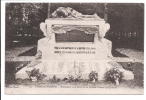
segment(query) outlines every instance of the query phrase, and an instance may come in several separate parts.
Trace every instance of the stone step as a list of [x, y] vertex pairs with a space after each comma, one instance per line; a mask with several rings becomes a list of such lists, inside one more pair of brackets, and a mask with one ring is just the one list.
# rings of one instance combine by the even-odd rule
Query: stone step
[[72, 76], [76, 77], [76, 75], [80, 75], [81, 73], [81, 78], [86, 79], [88, 79], [88, 76], [90, 72], [94, 71], [98, 73], [98, 80], [104, 80], [104, 76], [107, 69], [110, 69], [114, 67], [118, 67], [123, 73], [124, 77], [125, 80], [129, 80], [134, 79], [134, 74], [130, 71], [128, 71], [122, 68], [122, 66], [117, 63], [113, 61], [100, 61], [102, 60], [94, 61], [76, 61], [77, 62], [73, 61], [62, 60], [56, 61], [57, 60], [53, 61], [44, 61], [33, 66], [28, 68], [28, 65], [16, 73], [15, 78], [17, 79], [19, 78], [24, 79], [29, 78], [29, 74], [28, 76], [27, 72], [33, 70], [34, 68], [39, 69], [39, 71], [46, 75], [48, 77], [45, 79], [49, 79], [53, 77], [54, 75], [61, 79], [66, 78], [71, 74]]

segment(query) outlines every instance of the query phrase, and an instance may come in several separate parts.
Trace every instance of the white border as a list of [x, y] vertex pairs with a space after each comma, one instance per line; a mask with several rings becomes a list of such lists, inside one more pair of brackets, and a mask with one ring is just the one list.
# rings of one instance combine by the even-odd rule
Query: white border
[[2, 2], [41, 2], [45, 3], [46, 1], [46, 3], [51, 2], [53, 3], [54, 2], [58, 3], [63, 2], [61, 3], [68, 2], [75, 2], [82, 3], [80, 2], [93, 3], [144, 3], [144, 0], [120, 0], [122, 1], [118, 0], [103, 0], [105, 1], [101, 0], [95, 0], [97, 1], [93, 0], [60, 0], [62, 1], [58, 0], [20, 0], [22, 1], [18, 0], [2, 0]]
[[[55, 0], [26, 0], [24, 1], [20, 0], [22, 1], [16, 0], [2, 0], [1, 5], [1, 9], [2, 7], [1, 12], [1, 95], [2, 100], [34, 100], [32, 99], [37, 100], [48, 100], [50, 99], [55, 100], [64, 99], [62, 100], [67, 100], [71, 99], [72, 100], [79, 99], [84, 100], [82, 99], [87, 100], [94, 100], [99, 99], [104, 100], [102, 99], [106, 100], [113, 99], [120, 100], [118, 99], [123, 100], [123, 99], [136, 100], [143, 100], [145, 95], [135, 95], [137, 96], [132, 95], [128, 95], [126, 96], [120, 95], [120, 97], [117, 95], [113, 95], [109, 97], [109, 95], [86, 95], [86, 96], [84, 95], [80, 96], [74, 95], [70, 97], [69, 95], [58, 96], [56, 95], [26, 95], [28, 96], [24, 95], [5, 95], [4, 92], [4, 78], [5, 66], [4, 68], [5, 64], [5, 19], [4, 21], [5, 17], [5, 3], [8, 2], [62, 2], [58, 0], [57, 1]], [[114, 0], [110, 1], [112, 0], [107, 0], [101, 1], [103, 0], [99, 0], [95, 2], [97, 2], [102, 3], [106, 2], [107, 3], [126, 3], [124, 2], [129, 3], [145, 3], [144, 0], [124, 0], [120, 1]], [[74, 1], [70, 1], [71, 2], [94, 2], [96, 1], [94, 0], [72, 0]], [[65, 2], [69, 2], [69, 1], [67, 0], [62, 1]]]

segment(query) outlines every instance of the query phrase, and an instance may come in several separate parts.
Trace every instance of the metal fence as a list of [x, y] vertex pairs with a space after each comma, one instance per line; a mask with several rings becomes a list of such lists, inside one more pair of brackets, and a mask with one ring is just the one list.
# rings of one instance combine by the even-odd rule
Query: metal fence
[[106, 38], [112, 41], [113, 45], [115, 48], [118, 47], [131, 48], [141, 50], [143, 51], [144, 47], [144, 31], [142, 30], [128, 31], [117, 31], [111, 30], [106, 34], [105, 38]]

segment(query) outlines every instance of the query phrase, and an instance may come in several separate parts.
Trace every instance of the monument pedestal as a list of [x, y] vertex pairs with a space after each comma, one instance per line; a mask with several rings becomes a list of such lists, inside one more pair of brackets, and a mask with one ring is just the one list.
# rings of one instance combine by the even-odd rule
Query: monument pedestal
[[[44, 74], [48, 77], [45, 78], [45, 80], [49, 80], [49, 79], [53, 78], [54, 74], [57, 78], [63, 79], [64, 78], [68, 78], [68, 77], [70, 73], [79, 74], [78, 72], [81, 71], [81, 79], [89, 79], [89, 77], [88, 77], [90, 72], [95, 71], [98, 73], [98, 80], [104, 80], [104, 75], [106, 71], [114, 67], [116, 66], [114, 66], [109, 63], [108, 62], [112, 61], [109, 59], [107, 60], [95, 60], [97, 61], [93, 60], [57, 60], [43, 61], [37, 65], [32, 67], [27, 68], [27, 66], [22, 69], [18, 72], [16, 74], [16, 79], [20, 78], [23, 79], [29, 78], [28, 73], [27, 75], [26, 71], [30, 71], [34, 69], [33, 68], [39, 69], [42, 74]], [[128, 80], [134, 79], [134, 76], [132, 72], [130, 71], [128, 71], [122, 68], [118, 69], [122, 72], [123, 72], [124, 77], [123, 78], [123, 79]]]
[[[112, 65], [108, 62], [113, 61], [108, 58], [108, 55], [111, 55], [111, 48], [110, 40], [104, 39], [104, 41], [101, 41], [97, 38], [103, 38], [105, 34], [104, 28], [105, 22], [104, 20], [85, 20], [87, 21], [82, 20], [78, 20], [74, 19], [70, 20], [60, 19], [59, 20], [53, 19], [47, 19], [45, 23], [47, 24], [47, 29], [45, 30], [47, 33], [46, 38], [42, 39], [41, 40], [38, 45], [38, 51], [39, 49], [42, 53], [42, 62], [37, 65], [34, 66], [29, 68], [25, 67], [18, 72], [16, 74], [16, 79], [19, 78], [24, 79], [29, 77], [26, 72], [26, 71], [30, 71], [34, 69], [33, 68], [39, 69], [41, 70], [39, 71], [48, 76], [44, 79], [48, 79], [53, 78], [54, 74], [57, 78], [64, 79], [62, 78], [67, 78], [70, 74], [75, 76], [79, 74], [81, 77], [81, 79], [89, 79], [88, 76], [90, 72], [94, 71], [98, 73], [98, 80], [104, 80], [104, 75], [107, 70], [117, 66]], [[55, 40], [55, 34], [57, 34], [53, 32], [58, 32], [56, 27], [56, 31], [53, 31], [52, 26], [57, 25], [61, 26], [64, 25], [68, 25], [66, 26], [71, 25], [76, 25], [76, 27], [82, 25], [82, 27], [86, 25], [88, 25], [88, 30], [85, 29], [87, 28], [82, 28], [87, 31], [91, 30], [91, 26], [95, 26], [92, 30], [93, 32], [93, 29], [96, 29], [95, 35], [94, 42], [61, 42], [57, 43]], [[133, 76], [128, 78], [128, 79], [132, 79], [134, 78], [132, 73], [125, 70], [121, 68], [121, 69], [124, 73], [126, 77], [125, 76], [125, 80], [127, 76]], [[69, 30], [73, 27], [65, 27], [63, 29], [64, 31]], [[62, 28], [59, 30], [62, 31]]]
[[[95, 43], [55, 43], [51, 38], [49, 41], [42, 44], [40, 48], [41, 48], [42, 52], [42, 58], [41, 63], [29, 68], [25, 67], [18, 72], [16, 74], [16, 79], [19, 78], [24, 79], [29, 77], [26, 72], [26, 71], [30, 71], [34, 69], [33, 68], [39, 69], [42, 74], [44, 74], [48, 77], [44, 78], [47, 80], [53, 78], [54, 74], [57, 78], [63, 79], [64, 78], [68, 78], [68, 77], [70, 74], [75, 75], [81, 74], [81, 79], [89, 79], [89, 77], [88, 77], [90, 72], [94, 71], [98, 73], [98, 80], [104, 80], [104, 75], [106, 71], [114, 67], [118, 67], [119, 66], [114, 66], [108, 62], [114, 62], [106, 56], [109, 54], [108, 45], [107, 43], [103, 43], [99, 41], [98, 41]], [[129, 80], [134, 79], [134, 76], [132, 72], [125, 70], [121, 67], [120, 66], [120, 70], [124, 73], [124, 79]]]
[[91, 60], [93, 61], [89, 60], [50, 60], [46, 61], [43, 61], [37, 65], [36, 66], [27, 68], [27, 66], [22, 69], [18, 72], [16, 74], [16, 79], [19, 78], [23, 79], [28, 78], [29, 78], [29, 77], [26, 72], [26, 71], [30, 71], [34, 68], [39, 69], [41, 73], [47, 75], [47, 78], [44, 79], [48, 79], [53, 78], [54, 74], [57, 78], [63, 79], [64, 78], [68, 78], [68, 76], [70, 73], [79, 74], [78, 72], [80, 71], [81, 73], [81, 79], [89, 79], [88, 76], [90, 72], [95, 71], [98, 73], [98, 80], [103, 80], [104, 76], [104, 74], [108, 68], [109, 69], [112, 68], [112, 65], [108, 64], [108, 61], [110, 60], [95, 60], [97, 61]]

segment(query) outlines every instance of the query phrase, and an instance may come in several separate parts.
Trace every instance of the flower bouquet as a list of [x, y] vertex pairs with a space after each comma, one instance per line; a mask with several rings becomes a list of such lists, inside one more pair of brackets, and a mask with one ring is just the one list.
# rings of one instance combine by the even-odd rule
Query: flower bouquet
[[123, 77], [123, 73], [118, 70], [120, 69], [118, 69], [115, 67], [109, 70], [105, 73], [105, 80], [108, 81], [115, 82], [117, 86], [118, 85], [119, 85], [121, 81], [121, 80]]
[[78, 79], [80, 79], [82, 75], [81, 72], [77, 73], [73, 73], [69, 72], [68, 76], [68, 80], [72, 82], [75, 81], [76, 82], [80, 80]]
[[39, 71], [39, 69], [34, 68], [34, 69], [30, 71], [26, 71], [26, 72], [31, 80], [34, 82], [39, 81], [37, 80], [41, 80], [45, 77], [47, 76], [43, 74]]
[[89, 81], [96, 82], [98, 79], [98, 73], [96, 71], [92, 71], [90, 72], [88, 78], [89, 76]]
[[68, 77], [69, 81], [73, 82], [74, 80], [75, 82], [79, 81], [80, 77], [81, 79], [82, 73], [81, 68], [77, 66], [76, 67], [76, 62], [74, 62], [74, 66], [72, 70], [69, 72]]
[[73, 70], [69, 72], [68, 76], [68, 80], [72, 82], [73, 81], [77, 82], [77, 80], [78, 82], [82, 75], [82, 72], [80, 68], [76, 66], [75, 65]]

